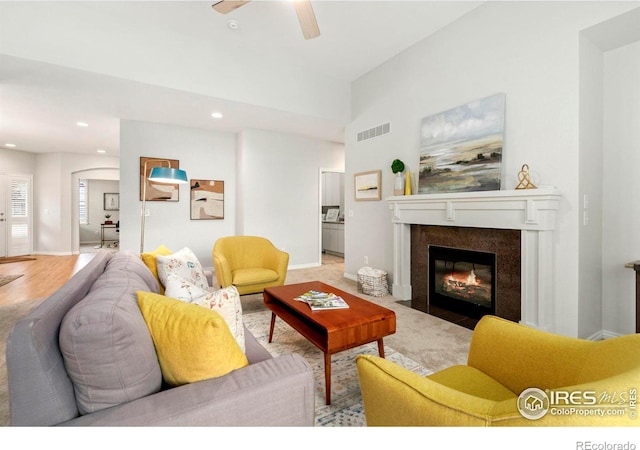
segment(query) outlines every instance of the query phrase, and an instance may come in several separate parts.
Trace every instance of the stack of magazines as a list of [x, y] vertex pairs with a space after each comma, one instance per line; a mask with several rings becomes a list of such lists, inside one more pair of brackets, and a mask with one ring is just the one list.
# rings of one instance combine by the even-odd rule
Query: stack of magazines
[[319, 291], [311, 290], [294, 298], [297, 300], [307, 303], [312, 310], [320, 310], [339, 309], [348, 308], [349, 306], [343, 298], [332, 293], [321, 292]]

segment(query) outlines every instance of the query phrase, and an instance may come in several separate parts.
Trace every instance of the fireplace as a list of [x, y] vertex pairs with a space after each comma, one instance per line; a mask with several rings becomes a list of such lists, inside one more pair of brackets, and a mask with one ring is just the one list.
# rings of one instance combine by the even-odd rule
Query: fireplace
[[478, 319], [487, 314], [495, 314], [496, 282], [496, 254], [465, 249], [444, 247], [431, 245], [428, 249], [428, 306], [440, 308], [474, 319]]
[[[468, 328], [473, 328], [481, 316], [491, 314], [514, 321], [521, 321], [521, 236], [519, 230], [507, 230], [484, 228], [420, 225], [411, 225], [411, 282], [412, 288], [411, 307]], [[466, 279], [474, 276], [482, 288], [472, 287], [471, 281]], [[441, 276], [447, 284], [442, 285]]]
[[562, 195], [552, 187], [533, 189], [412, 195], [388, 197], [387, 201], [392, 212], [393, 242], [392, 295], [401, 301], [411, 301], [411, 307], [427, 312], [428, 245], [459, 248], [467, 248], [496, 254], [495, 315], [553, 333], [556, 327], [554, 316], [555, 297], [554, 292], [554, 234], [556, 215]]

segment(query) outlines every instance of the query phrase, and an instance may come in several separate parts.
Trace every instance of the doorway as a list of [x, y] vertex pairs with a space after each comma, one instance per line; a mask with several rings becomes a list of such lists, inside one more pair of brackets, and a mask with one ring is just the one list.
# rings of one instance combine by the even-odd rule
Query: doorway
[[340, 169], [320, 169], [320, 179], [319, 190], [320, 194], [319, 227], [320, 231], [319, 238], [319, 260], [321, 265], [331, 263], [344, 262], [344, 204], [344, 193], [345, 189], [344, 178], [344, 170]]
[[[114, 210], [112, 206], [104, 204], [105, 198], [111, 199], [115, 198], [114, 194], [117, 194], [119, 199], [119, 185], [120, 171], [116, 168], [98, 168], [84, 170], [72, 173], [72, 227], [73, 232], [72, 239], [72, 254], [95, 252], [102, 249], [111, 249], [117, 252], [119, 239], [119, 200], [118, 201], [118, 209]], [[81, 215], [81, 179], [86, 185], [87, 190], [85, 194], [84, 205], [86, 209]], [[113, 226], [103, 226], [107, 220], [113, 222]], [[116, 232], [115, 223], [118, 227]], [[109, 194], [106, 198], [104, 194]]]

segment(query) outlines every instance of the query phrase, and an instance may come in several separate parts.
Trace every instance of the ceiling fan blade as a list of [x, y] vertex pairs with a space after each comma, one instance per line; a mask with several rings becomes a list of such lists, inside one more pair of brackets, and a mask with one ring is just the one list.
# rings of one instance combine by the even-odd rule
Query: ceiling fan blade
[[249, 2], [250, 0], [243, 1], [229, 0], [222, 0], [212, 5], [212, 8], [218, 12], [224, 14], [231, 12]]
[[305, 39], [310, 39], [318, 37], [320, 35], [320, 31], [316, 19], [310, 0], [294, 0], [294, 5]]

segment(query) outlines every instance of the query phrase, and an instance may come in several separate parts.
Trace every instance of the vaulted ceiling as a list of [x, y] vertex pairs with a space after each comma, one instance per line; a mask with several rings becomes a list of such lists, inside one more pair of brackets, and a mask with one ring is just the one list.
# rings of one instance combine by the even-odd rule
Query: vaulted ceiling
[[[249, 128], [269, 129], [340, 142], [344, 140], [344, 127], [350, 116], [350, 83], [395, 55], [480, 6], [483, 2], [447, 1], [312, 1], [321, 36], [310, 40], [304, 39], [291, 1], [254, 1], [226, 15], [212, 10], [212, 1], [134, 1], [0, 2], [0, 146], [32, 152], [68, 152], [93, 154], [100, 148], [113, 157], [119, 154], [119, 120], [136, 120], [234, 132]], [[222, 119], [211, 118], [212, 111], [224, 114]], [[79, 121], [89, 124], [86, 128], [75, 125]]]

